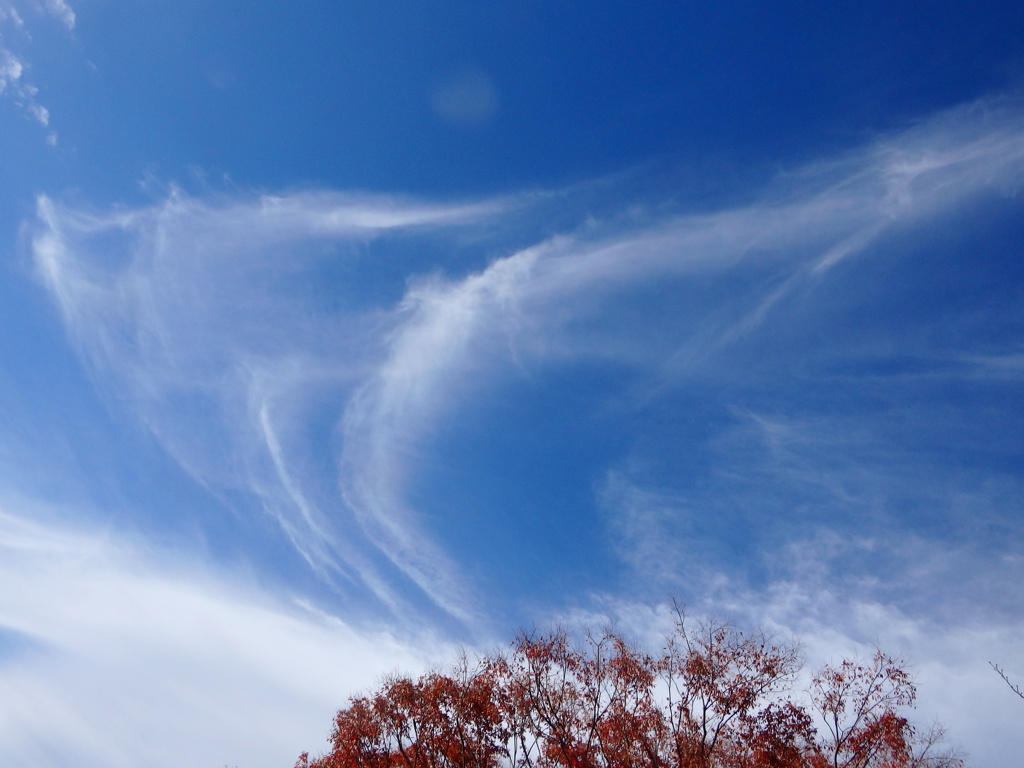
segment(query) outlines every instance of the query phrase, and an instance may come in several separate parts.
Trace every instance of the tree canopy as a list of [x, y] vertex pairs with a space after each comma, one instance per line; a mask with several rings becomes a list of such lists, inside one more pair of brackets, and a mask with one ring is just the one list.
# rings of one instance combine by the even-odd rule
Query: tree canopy
[[681, 613], [661, 653], [654, 656], [636, 648], [614, 631], [588, 632], [575, 641], [564, 631], [520, 635], [508, 651], [471, 662], [465, 657], [445, 673], [436, 671], [414, 679], [397, 675], [386, 680], [375, 694], [355, 697], [336, 715], [328, 753], [316, 759], [301, 755], [295, 768], [775, 768], [960, 768], [964, 762], [955, 751], [940, 748], [941, 728], [919, 729], [904, 716], [917, 697], [914, 684], [901, 661], [879, 650], [868, 660], [825, 664], [807, 678], [796, 643], [776, 642], [761, 632], [745, 633], [725, 623], [707, 622], [691, 625]]

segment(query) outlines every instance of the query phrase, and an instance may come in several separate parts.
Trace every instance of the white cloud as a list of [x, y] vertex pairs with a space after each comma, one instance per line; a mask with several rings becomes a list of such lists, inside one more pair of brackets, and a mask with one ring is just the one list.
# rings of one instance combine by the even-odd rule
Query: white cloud
[[[308, 449], [297, 436], [307, 424], [333, 416], [310, 412], [327, 393], [355, 398], [380, 353], [381, 323], [359, 309], [365, 284], [330, 285], [339, 306], [327, 312], [307, 308], [309, 273], [339, 263], [366, 270], [362, 252], [373, 239], [392, 231], [428, 237], [440, 228], [469, 225], [504, 209], [504, 204], [426, 205], [382, 197], [311, 194], [263, 198], [215, 207], [173, 192], [167, 201], [150, 209], [100, 215], [73, 211], [44, 198], [38, 207], [42, 226], [33, 244], [38, 272], [56, 298], [72, 336], [100, 382], [122, 400], [126, 392], [136, 413], [189, 473], [211, 488], [254, 493], [314, 568], [362, 580], [386, 603], [398, 608], [397, 594], [363, 545], [368, 535], [397, 566], [452, 612], [460, 612], [454, 576], [436, 579], [448, 567], [439, 551], [429, 559], [432, 577], [422, 576], [413, 561], [394, 552], [391, 540], [352, 523], [337, 490], [337, 478], [312, 477], [304, 465]], [[355, 510], [362, 523], [374, 519], [374, 512]], [[416, 548], [425, 556], [430, 551], [424, 534]]]
[[76, 19], [75, 13], [69, 5], [63, 0], [45, 0], [45, 6], [46, 10], [51, 16], [59, 21], [69, 30], [73, 30], [75, 25]]
[[453, 655], [453, 648], [427, 636], [403, 639], [379, 630], [360, 630], [337, 619], [267, 594], [242, 577], [228, 578], [168, 552], [100, 532], [69, 529], [22, 502], [6, 498], [0, 510], [0, 580], [9, 587], [0, 593], [0, 737], [5, 766], [76, 766], [101, 768], [199, 765], [288, 766], [301, 751], [322, 751], [334, 712], [353, 693], [373, 687], [381, 675], [397, 670], [414, 672]]
[[[876, 648], [903, 659], [917, 686], [918, 698], [910, 719], [925, 730], [935, 721], [947, 728], [948, 747], [958, 745], [968, 752], [968, 765], [978, 768], [995, 768], [1014, 764], [1024, 745], [1024, 736], [1020, 729], [1020, 702], [988, 665], [989, 658], [1003, 659], [1008, 669], [1024, 669], [1024, 651], [1018, 642], [1024, 627], [1018, 619], [982, 624], [971, 622], [951, 624], [910, 616], [879, 602], [855, 600], [817, 586], [783, 581], [763, 591], [744, 592], [707, 583], [707, 591], [684, 606], [688, 620], [699, 621], [702, 617], [731, 622], [743, 631], [761, 629], [781, 640], [798, 640], [805, 663], [803, 678], [793, 688], [798, 697], [809, 681], [809, 673], [824, 663], [836, 663], [843, 659], [868, 659]], [[613, 628], [629, 639], [658, 652], [677, 617], [671, 604], [643, 603], [595, 595], [588, 607], [550, 615], [545, 626]]]
[[[567, 361], [607, 360], [640, 373], [637, 401], [707, 371], [717, 355], [768, 326], [789, 301], [844, 273], [886, 236], [961, 208], [977, 197], [1017, 193], [1024, 177], [1024, 122], [1017, 104], [993, 100], [953, 111], [842, 159], [783, 178], [756, 203], [711, 214], [656, 217], [629, 226], [595, 221], [567, 236], [538, 235], [529, 247], [495, 247], [513, 207], [544, 230], [545, 197], [457, 205], [431, 204], [376, 196], [308, 193], [204, 202], [175, 191], [150, 207], [97, 213], [42, 199], [32, 246], [36, 265], [85, 361], [115, 406], [126, 405], [195, 479], [216, 490], [251, 494], [316, 569], [333, 579], [362, 583], [382, 602], [402, 614], [411, 581], [447, 612], [473, 623], [481, 614], [454, 557], [438, 544], [410, 494], [434, 432], [490, 382]], [[148, 561], [148, 548], [28, 522], [8, 511], [0, 520], [0, 577], [29, 586], [0, 597], [0, 625], [7, 627], [18, 663], [0, 667], [9, 716], [0, 737], [20, 759], [117, 765], [145, 762], [153, 732], [167, 737], [166, 765], [193, 764], [175, 745], [194, 744], [211, 765], [285, 763], [326, 731], [335, 690], [347, 693], [381, 670], [448, 652], [432, 640], [413, 651], [402, 641], [322, 621], [172, 559]], [[625, 466], [606, 486], [606, 501], [623, 557], [650, 570], [658, 584], [697, 583], [708, 598], [694, 609], [723, 611], [803, 638], [811, 658], [863, 651], [875, 640], [915, 662], [922, 685], [921, 713], [938, 715], [986, 766], [1005, 764], [1016, 754], [1013, 702], [985, 661], [1024, 669], [1015, 639], [1023, 629], [998, 606], [999, 574], [1017, 574], [1019, 563], [968, 573], [981, 562], [962, 553], [946, 558], [930, 541], [904, 540], [914, 582], [944, 589], [956, 569], [986, 605], [957, 624], [918, 605], [912, 610], [877, 595], [892, 585], [833, 580], [832, 560], [884, 550], [884, 542], [810, 534], [778, 554], [791, 562], [758, 591], [704, 563], [700, 574], [679, 559], [668, 515], [692, 499], [642, 485]], [[897, 463], [878, 474], [827, 459], [873, 451], [875, 435], [848, 422], [790, 418], [750, 408], [734, 412], [735, 431], [717, 434], [719, 455], [758, 459], [723, 471], [780, 478], [824, 499], [870, 499], [907, 469]], [[1020, 349], [956, 351], [966, 375], [1019, 378]], [[672, 317], [646, 312], [625, 319], [614, 308], [652, 285], [679, 290]], [[472, 265], [443, 274], [430, 249], [469, 248], [491, 228]], [[690, 283], [728, 275], [744, 277], [727, 302], [709, 302]], [[983, 486], [963, 502], [968, 512], [1013, 496], [1015, 491]], [[322, 472], [311, 454], [338, 443], [336, 471]], [[624, 619], [643, 629], [642, 609], [633, 606]]]
[[434, 424], [444, 407], [460, 396], [459, 368], [482, 325], [490, 321], [489, 313], [513, 311], [507, 302], [529, 278], [534, 253], [527, 251], [497, 262], [482, 273], [452, 286], [435, 280], [411, 288], [397, 311], [403, 321], [388, 341], [389, 356], [377, 373], [353, 396], [346, 410], [343, 487], [348, 500], [375, 541], [423, 590], [436, 595], [448, 611], [465, 616], [469, 597], [463, 596], [452, 573], [446, 567], [446, 557], [427, 540], [403, 496], [410, 459], [415, 456], [418, 441]]
[[[19, 55], [3, 37], [8, 30], [13, 30], [16, 40], [28, 44], [32, 39], [27, 30], [24, 19], [13, 2], [0, 0], [0, 97], [7, 97], [20, 109], [43, 127], [48, 127], [50, 119], [49, 111], [37, 100], [38, 88], [26, 80], [24, 75], [29, 65], [24, 55]], [[46, 0], [41, 8], [42, 12], [57, 20], [69, 31], [73, 30], [75, 23], [75, 12], [63, 0]], [[47, 143], [54, 146], [57, 141], [57, 134], [51, 131], [47, 135]]]
[[22, 62], [9, 51], [0, 48], [0, 94], [2, 94], [12, 87], [16, 87], [21, 77], [24, 68]]
[[[0, 511], [0, 579], [19, 588], [0, 591], [0, 740], [11, 768], [74, 765], [101, 768], [124, 766], [239, 765], [248, 768], [289, 764], [301, 750], [323, 750], [332, 714], [351, 694], [373, 688], [381, 675], [400, 669], [412, 673], [455, 656], [457, 649], [433, 637], [400, 638], [381, 630], [360, 630], [303, 603], [264, 593], [246, 577], [218, 575], [198, 562], [148, 544], [57, 522], [50, 511], [7, 496]], [[692, 615], [710, 613], [801, 640], [809, 666], [847, 656], [867, 656], [875, 644], [907, 658], [919, 685], [918, 721], [935, 718], [949, 727], [951, 739], [968, 749], [977, 768], [1011, 764], [1020, 747], [1016, 699], [985, 663], [991, 658], [1010, 670], [1024, 669], [1019, 623], [948, 625], [911, 617], [883, 604], [851, 600], [821, 588], [789, 581], [761, 593], [709, 589], [705, 600], [690, 605]], [[603, 626], [610, 619], [623, 632], [656, 649], [672, 617], [666, 607], [605, 599], [586, 611], [548, 617], [552, 624]]]
[[[545, 197], [456, 205], [425, 204], [370, 196], [306, 193], [211, 204], [176, 193], [150, 208], [99, 214], [74, 210], [44, 198], [34, 247], [36, 262], [82, 352], [100, 379], [127, 389], [141, 418], [189, 472], [206, 484], [253, 491], [315, 567], [362, 575], [385, 603], [398, 604], [393, 572], [404, 574], [453, 615], [472, 616], [472, 598], [405, 494], [434, 427], [490, 376], [517, 375], [520, 367], [591, 358], [609, 360], [640, 370], [650, 391], [697, 373], [716, 355], [769, 321], [790, 296], [813, 291], [824, 277], [861, 254], [891, 231], [936, 217], [981, 195], [1014, 194], [1024, 178], [1024, 130], [1019, 105], [995, 98], [952, 111], [842, 158], [784, 177], [755, 204], [711, 214], [659, 217], [630, 227], [593, 221], [573, 235], [538, 239], [535, 245], [496, 257], [488, 267], [441, 278], [430, 260], [401, 264], [408, 285], [392, 285], [369, 305], [345, 280], [331, 282], [333, 309], [311, 308], [308, 285], [320, 264], [352, 258], [363, 272], [362, 291], [384, 279], [364, 254], [372, 239], [383, 243], [373, 257], [393, 267], [403, 243], [431, 243], [440, 230], [453, 239], [500, 226], [512, 207], [533, 206], [530, 216], [543, 221]], [[750, 273], [762, 276], [714, 307], [693, 292], [671, 308], [677, 314], [623, 322], [613, 310], [618, 299], [653, 286], [687, 287], [687, 279]], [[307, 468], [297, 424], [310, 419], [303, 406], [328, 389], [342, 405], [340, 472], [326, 483]], [[382, 566], [359, 542], [365, 539], [385, 558]], [[336, 495], [339, 482], [347, 512]]]
[[750, 594], [745, 606], [737, 606], [750, 620], [782, 633], [799, 636], [809, 659], [833, 661], [845, 656], [868, 657], [874, 645], [905, 658], [918, 684], [917, 720], [926, 726], [933, 718], [948, 728], [950, 741], [963, 745], [970, 755], [970, 764], [979, 768], [991, 768], [1011, 764], [1024, 744], [1019, 735], [1019, 714], [987, 663], [990, 658], [1002, 658], [1015, 667], [1024, 666], [1024, 657], [1018, 640], [1024, 627], [1018, 620], [979, 622], [967, 618], [962, 624], [937, 621], [927, 616], [910, 616], [887, 604], [850, 599], [815, 586], [780, 582], [766, 594]]
[[18, 27], [23, 26], [23, 22], [14, 7], [5, 2], [6, 3], [0, 3], [0, 22], [4, 22], [10, 20]]

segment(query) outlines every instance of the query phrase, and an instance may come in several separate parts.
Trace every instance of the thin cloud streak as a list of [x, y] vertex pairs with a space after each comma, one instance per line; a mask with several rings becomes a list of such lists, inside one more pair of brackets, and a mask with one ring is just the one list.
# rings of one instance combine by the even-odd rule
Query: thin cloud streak
[[472, 617], [463, 607], [471, 599], [463, 594], [456, 575], [445, 567], [448, 559], [430, 543], [402, 496], [409, 464], [414, 463], [417, 442], [443, 414], [443, 410], [458, 394], [458, 383], [452, 380], [481, 324], [491, 321], [489, 314], [495, 306], [508, 313], [508, 298], [529, 275], [533, 256], [528, 252], [495, 263], [481, 274], [449, 286], [434, 280], [410, 290], [399, 308], [400, 328], [388, 341], [390, 355], [377, 374], [358, 391], [347, 406], [344, 420], [343, 485], [345, 498], [379, 547], [427, 593], [440, 596], [442, 608], [466, 620]]

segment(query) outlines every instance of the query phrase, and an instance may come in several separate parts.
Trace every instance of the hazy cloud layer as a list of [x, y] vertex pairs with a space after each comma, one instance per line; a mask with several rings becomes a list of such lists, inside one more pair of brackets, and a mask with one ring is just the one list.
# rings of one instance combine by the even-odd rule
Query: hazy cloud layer
[[0, 734], [8, 765], [74, 765], [99, 768], [146, 765], [176, 768], [201, 758], [211, 765], [290, 765], [300, 752], [323, 747], [333, 713], [352, 692], [373, 687], [382, 675], [399, 670], [412, 673], [453, 654], [453, 649], [425, 635], [404, 640], [382, 631], [358, 630], [305, 604], [266, 594], [252, 580], [215, 574], [186, 556], [114, 535], [57, 523], [51, 511], [8, 496], [0, 504], [0, 577], [9, 587], [0, 596]]
[[[867, 659], [879, 648], [904, 659], [917, 687], [918, 699], [912, 719], [925, 729], [935, 720], [948, 728], [948, 746], [969, 747], [969, 765], [985, 768], [1012, 764], [1024, 741], [1017, 733], [1018, 714], [1013, 694], [985, 661], [990, 656], [1000, 658], [1013, 670], [1024, 669], [1024, 658], [1018, 640], [1024, 627], [1018, 618], [994, 625], [963, 624], [956, 627], [910, 616], [882, 603], [845, 598], [835, 591], [808, 589], [802, 584], [780, 584], [766, 593], [744, 593], [729, 589], [713, 590], [702, 599], [683, 606], [686, 618], [694, 624], [708, 619], [727, 622], [746, 632], [758, 627], [774, 638], [797, 641], [806, 667], [792, 689], [796, 699], [805, 694], [811, 672], [825, 663], [835, 664], [844, 659]], [[677, 618], [676, 606], [663, 602], [637, 604], [627, 599], [606, 599], [579, 610], [553, 613], [546, 618], [550, 625], [599, 628], [611, 627], [639, 645], [658, 650]]]

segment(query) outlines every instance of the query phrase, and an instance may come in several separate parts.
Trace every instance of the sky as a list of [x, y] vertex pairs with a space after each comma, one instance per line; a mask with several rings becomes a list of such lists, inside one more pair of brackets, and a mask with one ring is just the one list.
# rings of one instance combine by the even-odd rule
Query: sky
[[416, 673], [460, 653], [501, 649], [520, 628], [607, 623], [653, 647], [670, 621], [669, 604], [800, 640], [809, 666], [881, 648], [904, 657], [919, 683], [919, 721], [941, 720], [978, 767], [1011, 765], [1024, 747], [1024, 707], [988, 664], [1024, 684], [1024, 9], [1020, 2], [665, 2], [440, 0], [436, 2], [0, 0], [0, 752], [5, 766], [271, 768], [325, 748], [333, 711], [392, 671]]

